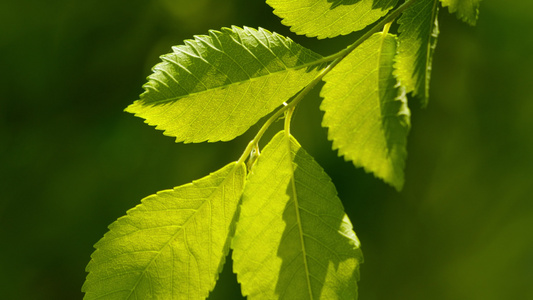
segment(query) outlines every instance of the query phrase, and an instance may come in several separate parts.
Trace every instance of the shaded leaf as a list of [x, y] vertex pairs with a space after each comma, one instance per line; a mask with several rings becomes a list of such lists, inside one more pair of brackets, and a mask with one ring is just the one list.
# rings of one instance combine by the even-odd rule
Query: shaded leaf
[[477, 21], [479, 13], [479, 7], [481, 0], [440, 0], [443, 6], [448, 8], [450, 13], [456, 13], [457, 17], [462, 20], [471, 25], [475, 25]]
[[406, 140], [409, 128], [409, 119], [410, 113], [406, 103], [405, 94], [396, 85], [396, 80], [392, 74], [394, 58], [396, 51], [396, 37], [390, 34], [376, 33], [367, 40], [346, 57], [330, 72], [324, 77], [325, 83], [320, 96], [324, 97], [321, 108], [325, 113], [322, 125], [328, 128], [328, 138], [333, 141], [333, 149], [338, 149], [340, 155], [353, 162], [355, 166], [364, 168], [367, 172], [371, 172], [393, 186], [398, 190], [402, 188], [404, 181], [404, 170], [406, 155]]
[[85, 293], [85, 299], [204, 299], [213, 288], [229, 249], [229, 242], [237, 206], [241, 196], [246, 174], [245, 165], [232, 163], [220, 170], [192, 183], [161, 192], [143, 199], [141, 204], [129, 211], [126, 216], [120, 218], [109, 226], [110, 230], [95, 246], [96, 250], [92, 255], [92, 261], [87, 265], [88, 276], [82, 289]]
[[276, 0], [267, 0], [267, 4], [274, 8], [274, 13], [280, 17], [284, 25], [289, 26], [293, 32], [311, 37], [328, 38], [346, 34], [363, 29], [383, 16], [392, 8], [396, 5], [397, 0], [302, 0], [298, 1]]
[[396, 58], [395, 71], [394, 73], [402, 84], [406, 88], [406, 92], [411, 92], [422, 99], [423, 106], [427, 105], [429, 94], [429, 87], [433, 54], [436, 46], [439, 31], [437, 18], [439, 5], [438, 0], [421, 0], [416, 2], [406, 9], [398, 21], [400, 25], [399, 29], [398, 46], [398, 54]]
[[235, 236], [232, 242], [234, 269], [241, 284], [243, 294], [251, 299], [357, 299], [357, 281], [359, 277], [359, 264], [363, 261], [359, 242], [345, 213], [342, 204], [330, 179], [320, 166], [301, 147], [295, 139], [280, 131], [266, 146], [252, 169], [246, 183], [241, 210]]
[[289, 39], [262, 29], [232, 27], [231, 29], [225, 28], [220, 32], [211, 30], [209, 36], [195, 36], [195, 40], [187, 40], [184, 45], [173, 47], [173, 53], [162, 56], [163, 62], [154, 67], [154, 73], [148, 77], [149, 81], [144, 85], [145, 91], [139, 99], [125, 110], [145, 119], [148, 124], [157, 126], [156, 129], [163, 130], [165, 135], [176, 137], [176, 142], [228, 141], [243, 133], [261, 118], [280, 105], [309, 83], [316, 75], [321, 56], [295, 43]]

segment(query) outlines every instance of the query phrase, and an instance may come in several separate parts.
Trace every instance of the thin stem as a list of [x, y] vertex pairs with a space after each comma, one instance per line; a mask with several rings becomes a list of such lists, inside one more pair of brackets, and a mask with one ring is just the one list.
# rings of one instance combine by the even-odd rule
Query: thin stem
[[387, 35], [389, 31], [392, 24], [392, 22], [390, 22], [386, 24], [385, 25], [382, 32], [385, 35]]
[[291, 119], [295, 109], [295, 106], [293, 106], [293, 107], [285, 112], [285, 116], [284, 127], [285, 132], [287, 136], [290, 136], [290, 127]]
[[375, 33], [385, 28], [387, 31], [391, 23], [407, 8], [417, 0], [408, 0], [386, 16], [352, 44], [346, 48], [332, 55], [323, 58], [318, 62], [326, 62], [331, 61], [331, 63], [326, 67], [303, 89], [297, 94], [291, 102], [277, 110], [263, 125], [252, 140], [248, 144], [243, 153], [236, 164], [243, 163], [250, 154], [252, 150], [259, 142], [261, 138], [269, 127], [276, 121], [286, 112], [288, 112], [286, 116], [289, 120], [285, 120], [285, 129], [288, 134], [288, 125], [290, 125], [290, 118], [296, 106], [314, 87], [317, 84], [321, 81], [323, 77], [350, 53]]
[[334, 56], [338, 57], [331, 63], [336, 65], [341, 60], [350, 53], [361, 44], [365, 41], [372, 35], [377, 32], [383, 29], [388, 23], [392, 23], [400, 14], [417, 0], [408, 0], [393, 11], [387, 15], [380, 22], [375, 25], [362, 36], [352, 44], [345, 49], [340, 51], [337, 53], [330, 56], [330, 57]]

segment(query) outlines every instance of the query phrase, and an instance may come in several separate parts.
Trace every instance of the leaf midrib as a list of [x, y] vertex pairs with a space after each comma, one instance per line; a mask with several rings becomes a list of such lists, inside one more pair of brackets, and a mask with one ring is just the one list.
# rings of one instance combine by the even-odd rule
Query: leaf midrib
[[290, 135], [286, 130], [285, 135], [287, 149], [290, 159], [289, 163], [291, 171], [291, 176], [290, 181], [294, 206], [295, 206], [295, 211], [299, 232], [300, 242], [302, 250], [302, 255], [304, 266], [308, 290], [309, 295], [311, 300], [314, 299], [310, 280], [311, 273], [310, 275], [307, 259], [307, 253], [305, 245], [304, 236], [299, 209], [299, 205], [298, 196], [296, 191], [296, 187], [295, 176], [294, 177], [295, 170], [293, 162], [297, 154], [295, 152], [293, 158]]
[[[298, 71], [304, 68], [314, 67], [323, 63], [331, 61], [333, 59], [330, 57], [325, 57], [320, 59], [313, 62], [297, 66], [298, 67], [287, 68], [277, 72], [270, 73], [263, 75], [255, 77], [250, 77], [245, 80], [233, 82], [204, 90], [190, 93], [175, 97], [157, 100], [149, 102], [145, 101], [146, 96], [138, 100], [133, 104], [140, 102], [145, 102], [140, 105], [151, 105], [164, 104], [170, 102], [174, 102], [183, 98], [192, 96], [204, 93], [218, 90], [225, 89], [233, 85], [243, 84], [251, 81], [260, 80], [265, 77], [269, 77], [273, 75], [281, 74], [284, 72], [294, 71]], [[147, 92], [143, 93], [146, 94]]]

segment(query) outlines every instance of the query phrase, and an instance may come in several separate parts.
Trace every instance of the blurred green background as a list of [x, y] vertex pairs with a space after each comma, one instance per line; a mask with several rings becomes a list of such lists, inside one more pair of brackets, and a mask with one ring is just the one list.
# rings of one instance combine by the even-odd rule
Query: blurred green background
[[[263, 1], [172, 0], [130, 1], [7, 0], [0, 3], [0, 299], [82, 299], [80, 289], [86, 275], [84, 269], [93, 250], [92, 246], [107, 230], [107, 226], [147, 195], [197, 179], [238, 158], [251, 133], [230, 143], [180, 145], [122, 110], [142, 92], [141, 87], [160, 55], [170, 51], [170, 47], [193, 35], [230, 25], [262, 27], [284, 34], [322, 54], [328, 54], [340, 49], [356, 38], [357, 34], [326, 41], [299, 37], [287, 31]], [[300, 106], [294, 118], [293, 133], [332, 177], [363, 246], [365, 261], [361, 268], [360, 300], [402, 299], [533, 299], [533, 60], [533, 2], [529, 0], [501, 1], [485, 0], [482, 4], [478, 26], [471, 27], [457, 20], [443, 9], [440, 15], [441, 32], [435, 57], [430, 103], [428, 109], [420, 109], [417, 100], [411, 101], [413, 127], [409, 139], [405, 189], [400, 193], [338, 157], [320, 126], [319, 96], [316, 89]], [[238, 299], [241, 295], [228, 263], [210, 299]]]

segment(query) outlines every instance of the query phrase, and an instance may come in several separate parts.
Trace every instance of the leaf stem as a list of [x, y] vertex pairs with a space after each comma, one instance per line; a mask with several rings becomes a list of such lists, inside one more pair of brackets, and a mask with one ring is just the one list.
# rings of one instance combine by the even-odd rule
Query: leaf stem
[[292, 107], [292, 108], [286, 111], [285, 110], [285, 114], [284, 129], [287, 136], [290, 136], [290, 125], [291, 119], [295, 109], [295, 106]]
[[[372, 35], [377, 32], [383, 29], [388, 23], [392, 23], [400, 14], [417, 0], [408, 0], [401, 5], [396, 9], [387, 15], [380, 22], [375, 25], [370, 29], [362, 36], [352, 44], [345, 49], [338, 52], [328, 57], [338, 57], [331, 63], [336, 65], [341, 60], [366, 40]], [[336, 62], [339, 58], [340, 60]]]
[[400, 14], [417, 0], [407, 0], [395, 10], [388, 14], [378, 23], [371, 28], [351, 45], [344, 49], [332, 55], [325, 57], [319, 61], [325, 62], [330, 61], [332, 62], [326, 67], [303, 89], [295, 96], [291, 102], [278, 109], [274, 114], [270, 116], [247, 146], [237, 162], [237, 164], [244, 162], [258, 143], [268, 128], [286, 112], [285, 129], [286, 133], [290, 133], [288, 127], [290, 124], [290, 120], [296, 106], [314, 87], [317, 84], [321, 81], [324, 76], [349, 54], [375, 33], [386, 28], [388, 31], [388, 27]]

